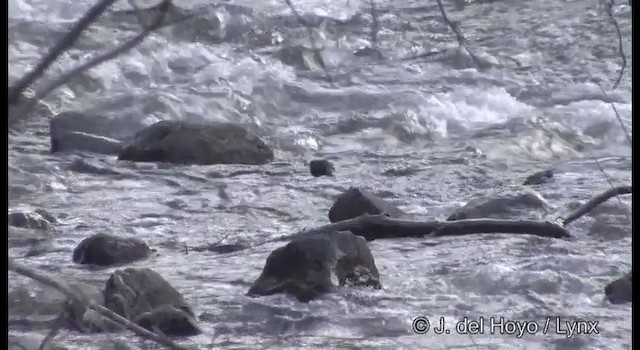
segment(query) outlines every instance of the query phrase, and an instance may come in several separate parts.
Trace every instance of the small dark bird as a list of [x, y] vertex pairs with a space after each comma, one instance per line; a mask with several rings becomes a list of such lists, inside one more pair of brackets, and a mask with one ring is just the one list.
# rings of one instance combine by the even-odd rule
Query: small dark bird
[[335, 169], [332, 163], [326, 160], [312, 160], [309, 164], [310, 169], [310, 173], [315, 177], [326, 176], [333, 176]]

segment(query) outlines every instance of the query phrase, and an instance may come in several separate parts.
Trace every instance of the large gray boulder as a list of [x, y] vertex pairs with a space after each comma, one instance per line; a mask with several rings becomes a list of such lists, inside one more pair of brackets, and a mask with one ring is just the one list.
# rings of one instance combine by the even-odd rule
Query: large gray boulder
[[626, 303], [632, 301], [632, 270], [629, 273], [622, 277], [618, 279], [613, 281], [606, 286], [604, 290], [607, 298], [611, 303], [616, 304]]
[[332, 223], [358, 217], [364, 214], [385, 214], [390, 217], [397, 218], [403, 218], [409, 216], [398, 208], [372, 193], [366, 190], [354, 187], [351, 188], [339, 195], [331, 208], [328, 215], [329, 219]]
[[253, 296], [273, 295], [279, 293], [285, 293], [293, 295], [301, 302], [307, 302], [327, 293], [333, 292], [339, 287], [347, 285], [363, 285], [377, 288], [381, 287], [379, 275], [374, 259], [364, 238], [355, 235], [349, 232], [339, 232], [334, 231], [315, 234], [309, 234], [298, 236], [286, 245], [275, 250], [268, 256], [266, 263], [260, 276], [252, 285], [246, 295]]
[[73, 262], [80, 264], [90, 264], [102, 266], [106, 266], [124, 264], [147, 258], [151, 251], [146, 243], [139, 239], [127, 237], [121, 237], [105, 234], [95, 234], [81, 241], [78, 246], [74, 249], [73, 256]]
[[219, 164], [237, 164], [260, 165], [273, 161], [273, 151], [263, 141], [240, 126], [232, 123], [217, 123], [203, 124], [175, 121], [160, 121], [138, 132], [131, 141], [127, 144], [119, 155], [118, 159], [139, 162], [164, 162], [176, 164], [198, 164], [202, 165]]
[[521, 189], [523, 190], [507, 191], [488, 196], [476, 198], [470, 201], [462, 207], [454, 211], [447, 219], [448, 221], [483, 218], [492, 219], [526, 219], [537, 220], [541, 219], [550, 212], [554, 208], [540, 194], [531, 190]]
[[147, 268], [138, 269], [129, 268], [122, 270], [116, 270], [106, 284], [104, 294], [106, 307], [137, 324], [150, 330], [157, 328], [167, 335], [195, 335], [201, 332], [193, 312], [180, 293], [155, 271]]

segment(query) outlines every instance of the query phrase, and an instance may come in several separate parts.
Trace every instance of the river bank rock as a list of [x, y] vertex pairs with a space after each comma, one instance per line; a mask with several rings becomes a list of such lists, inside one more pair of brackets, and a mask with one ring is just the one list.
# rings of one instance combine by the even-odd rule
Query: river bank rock
[[78, 112], [73, 112], [69, 111], [60, 113], [51, 119], [49, 124], [50, 128], [50, 149], [51, 153], [76, 151], [83, 151], [104, 154], [117, 154], [122, 149], [123, 141], [113, 138], [106, 134], [113, 127], [107, 118]]
[[395, 218], [403, 218], [409, 216], [398, 208], [372, 193], [366, 190], [354, 187], [351, 188], [339, 195], [331, 208], [328, 215], [329, 219], [332, 223], [358, 217], [364, 214], [385, 214], [390, 217]]
[[95, 234], [81, 241], [78, 246], [74, 249], [73, 256], [73, 262], [79, 264], [90, 264], [102, 266], [106, 266], [124, 264], [147, 258], [151, 251], [146, 243], [136, 238], [121, 237], [105, 234]]
[[150, 330], [157, 326], [164, 334], [184, 336], [200, 334], [201, 330], [198, 325], [193, 312], [180, 293], [172, 286], [158, 273], [148, 268], [137, 269], [128, 268], [123, 270], [116, 270], [107, 281], [104, 292], [106, 307], [137, 324]]
[[202, 124], [174, 121], [161, 121], [139, 131], [120, 153], [117, 159], [138, 162], [164, 162], [176, 164], [197, 164], [201, 165], [224, 164], [262, 165], [272, 161], [274, 156], [272, 149], [259, 138], [238, 125], [230, 123], [218, 123]]
[[349, 232], [339, 232], [333, 231], [329, 232], [298, 236], [286, 245], [275, 250], [268, 256], [263, 271], [247, 292], [248, 296], [260, 296], [284, 293], [292, 295], [302, 302], [307, 302], [317, 298], [324, 294], [333, 292], [339, 287], [347, 285], [363, 285], [381, 289], [379, 274], [372, 254], [364, 238], [355, 235]]
[[613, 281], [606, 286], [604, 290], [607, 298], [611, 303], [616, 304], [626, 303], [632, 301], [632, 270], [629, 273], [622, 277], [618, 279]]
[[488, 196], [473, 199], [463, 206], [454, 211], [447, 219], [447, 221], [482, 218], [493, 219], [523, 219], [540, 220], [554, 208], [538, 193], [530, 190], [522, 189], [523, 190], [507, 191]]

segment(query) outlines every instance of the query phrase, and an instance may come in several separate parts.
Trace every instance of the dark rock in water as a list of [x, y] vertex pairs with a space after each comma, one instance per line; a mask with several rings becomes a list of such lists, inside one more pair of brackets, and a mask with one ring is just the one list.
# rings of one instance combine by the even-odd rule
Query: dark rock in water
[[246, 249], [250, 246], [240, 243], [235, 243], [233, 244], [213, 244], [206, 246], [206, 250], [209, 251], [221, 254], [225, 254], [234, 252]]
[[201, 333], [193, 312], [180, 293], [155, 271], [147, 268], [141, 269], [128, 268], [124, 270], [116, 270], [107, 282], [104, 293], [106, 307], [126, 318], [148, 329], [153, 330], [154, 326], [159, 328], [162, 332], [168, 335], [193, 335]]
[[479, 218], [504, 219], [524, 219], [539, 220], [553, 208], [539, 193], [528, 190], [522, 190], [520, 191], [511, 191], [497, 194], [494, 196], [480, 197], [472, 200], [462, 207], [457, 210], [446, 219], [449, 221]]
[[320, 233], [298, 236], [286, 245], [275, 250], [268, 256], [266, 263], [260, 276], [251, 286], [247, 295], [252, 296], [272, 295], [279, 293], [286, 293], [294, 296], [302, 302], [307, 302], [327, 293], [335, 291], [337, 287], [348, 285], [363, 285], [381, 289], [378, 272], [374, 259], [364, 238], [348, 232], [333, 232]]
[[80, 264], [90, 264], [102, 266], [116, 265], [128, 263], [147, 258], [150, 253], [150, 249], [146, 243], [138, 239], [121, 237], [104, 234], [96, 234], [83, 240], [75, 249], [73, 253], [73, 262]]
[[22, 228], [39, 230], [43, 230], [47, 231], [51, 229], [51, 221], [47, 220], [43, 215], [36, 211], [32, 212], [26, 212], [21, 211], [17, 212], [12, 212], [8, 214], [8, 225], [10, 226]]
[[367, 214], [381, 214], [383, 213], [392, 218], [401, 218], [409, 216], [396, 207], [373, 194], [363, 189], [352, 187], [339, 196], [331, 208], [328, 215], [331, 223], [354, 218]]
[[93, 115], [76, 112], [64, 112], [57, 115], [50, 120], [50, 132], [51, 152], [85, 151], [103, 154], [117, 154], [122, 149], [122, 141], [110, 137], [105, 135], [111, 127], [107, 118]]
[[334, 165], [330, 162], [326, 160], [312, 160], [309, 164], [310, 169], [310, 173], [315, 177], [324, 176], [333, 176], [335, 170]]
[[232, 123], [221, 123], [201, 124], [172, 121], [161, 121], [142, 130], [135, 135], [132, 141], [127, 144], [119, 155], [118, 159], [139, 162], [164, 162], [176, 164], [199, 164], [203, 165], [218, 164], [236, 164], [261, 165], [273, 161], [273, 151], [263, 141], [240, 126]]
[[545, 170], [533, 174], [526, 178], [523, 184], [524, 185], [539, 185], [548, 181], [553, 177], [553, 171], [551, 170]]
[[118, 172], [105, 167], [101, 167], [90, 163], [83, 159], [78, 158], [73, 160], [71, 164], [67, 168], [67, 170], [73, 171], [78, 173], [82, 173], [100, 175], [120, 175]]
[[631, 302], [632, 300], [632, 270], [629, 273], [622, 277], [618, 279], [613, 281], [606, 286], [604, 290], [607, 298], [611, 303], [616, 304]]

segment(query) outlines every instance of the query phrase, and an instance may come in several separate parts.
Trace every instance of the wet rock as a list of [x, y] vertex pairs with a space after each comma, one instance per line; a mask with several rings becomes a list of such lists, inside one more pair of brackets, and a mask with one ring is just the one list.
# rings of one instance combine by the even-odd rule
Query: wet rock
[[73, 262], [80, 264], [90, 264], [104, 266], [124, 264], [147, 258], [151, 251], [146, 243], [138, 239], [102, 234], [96, 234], [83, 240], [75, 249], [73, 253]]
[[333, 164], [327, 160], [312, 160], [309, 164], [310, 172], [314, 177], [327, 176], [333, 176], [335, 169]]
[[252, 296], [260, 296], [286, 293], [295, 296], [299, 301], [306, 302], [317, 298], [324, 294], [333, 292], [338, 288], [346, 285], [353, 286], [368, 286], [376, 288], [381, 288], [378, 271], [373, 257], [365, 239], [348, 232], [331, 232], [302, 235], [295, 238], [286, 245], [275, 250], [268, 256], [266, 263], [260, 276], [251, 286], [247, 295]]
[[622, 277], [609, 283], [605, 288], [604, 291], [607, 298], [611, 303], [616, 304], [631, 302], [632, 300], [632, 272], [630, 271], [629, 273]]
[[479, 218], [504, 219], [524, 219], [539, 220], [553, 208], [541, 195], [533, 191], [522, 189], [523, 190], [508, 191], [491, 196], [481, 197], [472, 200], [462, 207], [456, 210], [447, 219], [448, 221]]
[[225, 254], [234, 252], [242, 250], [249, 248], [249, 246], [245, 244], [241, 243], [235, 243], [231, 244], [214, 244], [208, 245], [204, 248], [208, 251], [217, 253], [221, 254]]
[[64, 112], [57, 115], [50, 120], [50, 153], [76, 151], [84, 151], [102, 154], [116, 154], [122, 149], [122, 141], [104, 134], [110, 131], [111, 125], [106, 117], [98, 116], [76, 112]]
[[124, 270], [116, 270], [106, 284], [104, 294], [106, 307], [137, 324], [151, 330], [155, 327], [159, 328], [162, 332], [168, 335], [180, 335], [185, 336], [199, 334], [200, 330], [192, 310], [187, 304], [182, 295], [159, 274], [151, 269], [146, 268], [140, 269], [128, 268]]
[[237, 124], [225, 123], [200, 124], [174, 121], [161, 121], [146, 128], [137, 133], [131, 141], [125, 147], [119, 155], [118, 159], [139, 162], [164, 162], [176, 164], [199, 164], [203, 165], [218, 164], [236, 164], [261, 165], [273, 161], [273, 151], [263, 141]]
[[523, 184], [524, 185], [539, 185], [548, 182], [553, 176], [553, 171], [551, 170], [545, 170], [533, 174], [526, 178]]
[[385, 214], [390, 217], [397, 218], [407, 217], [408, 215], [398, 208], [373, 194], [363, 189], [352, 187], [339, 196], [331, 208], [328, 215], [331, 223], [358, 217], [364, 214]]
[[52, 229], [51, 223], [53, 222], [46, 219], [42, 214], [37, 211], [17, 211], [8, 213], [8, 223], [10, 226], [28, 229], [41, 230], [47, 231]]
[[316, 71], [321, 71], [325, 69], [325, 63], [322, 54], [320, 50], [316, 50], [302, 46], [297, 45], [295, 46], [284, 46], [274, 54], [274, 57], [278, 59], [285, 64], [289, 65], [301, 70]]

